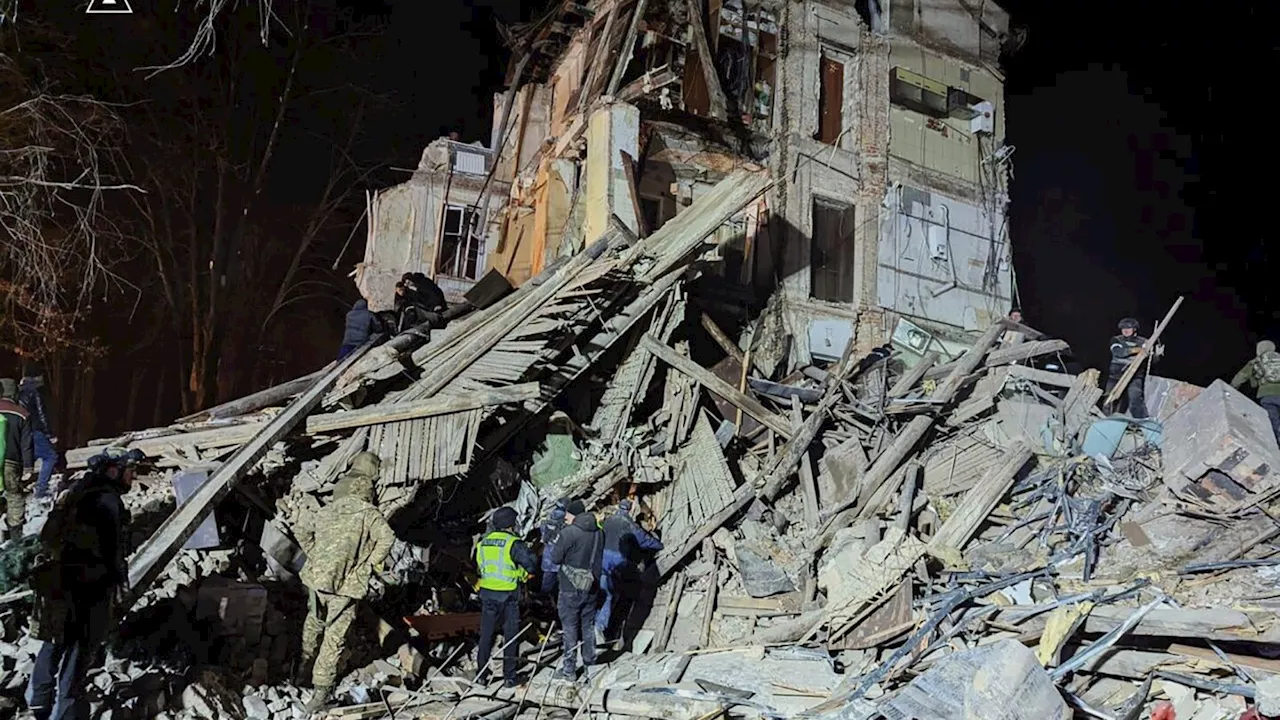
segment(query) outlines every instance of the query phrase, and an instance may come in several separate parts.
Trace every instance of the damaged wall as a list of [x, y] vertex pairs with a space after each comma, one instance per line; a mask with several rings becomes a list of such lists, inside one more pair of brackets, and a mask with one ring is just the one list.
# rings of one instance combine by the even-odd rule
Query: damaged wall
[[[496, 177], [485, 186], [485, 177], [492, 165], [492, 153], [480, 146], [464, 144], [440, 138], [426, 148], [416, 171], [407, 182], [377, 192], [370, 201], [368, 238], [363, 262], [357, 268], [356, 285], [375, 311], [389, 309], [393, 303], [395, 281], [406, 272], [421, 272], [435, 279], [450, 300], [457, 302], [484, 272], [491, 247], [484, 239], [497, 237], [498, 212], [510, 190], [510, 184]], [[466, 225], [482, 205], [481, 189], [490, 196], [485, 228], [477, 238], [466, 239]]]

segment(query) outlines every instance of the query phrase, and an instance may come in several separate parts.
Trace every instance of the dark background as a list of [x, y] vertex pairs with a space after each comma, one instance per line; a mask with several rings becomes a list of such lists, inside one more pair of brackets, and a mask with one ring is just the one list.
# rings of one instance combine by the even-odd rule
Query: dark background
[[1271, 204], [1264, 169], [1273, 151], [1249, 105], [1265, 95], [1252, 68], [1273, 68], [1277, 57], [1273, 39], [1263, 36], [1274, 24], [1276, 11], [1242, 3], [1222, 12], [1200, 12], [1144, 1], [1108, 5], [1100, 14], [1075, 3], [1007, 0], [1014, 24], [1026, 27], [1025, 44], [1007, 58], [1007, 142], [1014, 145], [1011, 226], [1018, 284], [1028, 324], [1069, 341], [1087, 366], [1104, 367], [1107, 341], [1121, 316], [1136, 316], [1147, 334], [1180, 294], [1187, 297], [1166, 334], [1167, 355], [1155, 372], [1202, 384], [1232, 373], [1253, 354], [1253, 343], [1274, 329], [1265, 209]]

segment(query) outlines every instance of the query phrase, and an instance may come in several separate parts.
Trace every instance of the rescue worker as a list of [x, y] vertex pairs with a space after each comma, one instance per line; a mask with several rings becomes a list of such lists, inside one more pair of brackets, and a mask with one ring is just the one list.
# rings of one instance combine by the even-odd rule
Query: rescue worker
[[404, 273], [399, 283], [400, 289], [397, 295], [396, 311], [399, 315], [398, 331], [403, 332], [429, 321], [435, 326], [439, 324], [438, 314], [448, 308], [444, 294], [437, 284], [420, 272]]
[[541, 538], [543, 546], [541, 572], [541, 593], [548, 595], [555, 593], [558, 587], [557, 573], [559, 564], [554, 560], [554, 551], [559, 537], [569, 521], [566, 510], [569, 504], [568, 498], [561, 498], [556, 503], [545, 522], [540, 527]]
[[340, 360], [365, 343], [380, 330], [378, 320], [374, 313], [369, 310], [367, 300], [362, 297], [355, 302], [351, 310], [346, 314], [344, 328], [344, 335], [337, 359]]
[[559, 567], [559, 589], [558, 614], [563, 630], [564, 655], [562, 669], [556, 674], [560, 679], [573, 680], [577, 678], [577, 660], [579, 645], [584, 669], [587, 673], [597, 660], [595, 631], [596, 609], [602, 572], [604, 544], [603, 537], [604, 533], [593, 514], [586, 512], [582, 501], [576, 499], [566, 508], [572, 519], [571, 524], [562, 531], [552, 553], [552, 559]]
[[34, 475], [35, 457], [33, 435], [29, 414], [18, 402], [18, 383], [12, 378], [0, 379], [0, 414], [4, 419], [5, 435], [3, 447], [3, 490], [6, 503], [8, 538], [20, 537], [25, 517], [26, 498]]
[[34, 368], [26, 368], [19, 387], [19, 402], [29, 413], [36, 456], [41, 463], [34, 491], [35, 497], [39, 499], [47, 498], [49, 491], [49, 482], [59, 457], [57, 449], [58, 439], [54, 431], [54, 422], [52, 414], [48, 408], [44, 392], [44, 378], [41, 370]]
[[614, 514], [603, 522], [604, 546], [602, 565], [601, 586], [604, 593], [604, 601], [596, 617], [596, 644], [605, 644], [609, 634], [613, 612], [626, 598], [628, 588], [638, 575], [638, 562], [642, 552], [656, 552], [664, 549], [661, 541], [637, 525], [631, 517], [633, 502], [629, 499], [623, 499]]
[[[1005, 331], [1001, 337], [1001, 347], [1008, 347], [1020, 344], [1025, 340], [1025, 336], [1022, 332], [1010, 329]], [[1023, 324], [1023, 314], [1019, 308], [1013, 307], [1007, 315], [1007, 319], [1011, 322], [1019, 325]]]
[[1240, 389], [1247, 384], [1254, 387], [1259, 404], [1267, 411], [1273, 432], [1280, 442], [1280, 353], [1277, 352], [1275, 343], [1269, 340], [1264, 340], [1257, 343], [1256, 356], [1237, 372], [1231, 382], [1232, 387]]
[[127, 562], [130, 517], [121, 497], [131, 488], [139, 465], [147, 459], [140, 450], [111, 447], [89, 460], [89, 472], [58, 498], [41, 532], [41, 552], [32, 570], [33, 607], [30, 634], [43, 643], [35, 661], [25, 698], [36, 720], [88, 717], [88, 709], [83, 695], [87, 671], [113, 625], [113, 610], [127, 591], [128, 571]]
[[[1138, 335], [1139, 321], [1128, 316], [1118, 323], [1120, 334], [1112, 337], [1110, 347], [1111, 358], [1104, 396], [1109, 395], [1118, 384], [1131, 362], [1141, 351], [1148, 339]], [[1146, 365], [1144, 361], [1138, 368], [1121, 397], [1117, 401], [1118, 407], [1114, 410], [1122, 412], [1126, 409], [1133, 419], [1144, 419], [1148, 417], [1145, 400]], [[1163, 346], [1157, 345], [1153, 350], [1153, 356], [1158, 357], [1163, 354]]]
[[486, 684], [491, 676], [488, 667], [495, 637], [500, 627], [505, 644], [503, 663], [504, 687], [517, 687], [518, 654], [519, 646], [515, 639], [520, 629], [519, 606], [519, 587], [537, 569], [535, 557], [527, 545], [513, 533], [517, 520], [517, 513], [513, 508], [504, 506], [497, 509], [492, 515], [489, 532], [477, 545], [475, 555], [479, 578], [478, 584], [482, 610], [481, 624], [477, 658], [478, 680]]
[[396, 536], [382, 514], [373, 504], [375, 485], [382, 461], [375, 453], [361, 452], [353, 458], [350, 470], [339, 480], [329, 504], [316, 513], [313, 524], [299, 527], [298, 539], [308, 557], [299, 577], [309, 591], [308, 613], [303, 628], [299, 679], [305, 678], [309, 664], [313, 695], [304, 710], [313, 714], [327, 702], [340, 675], [340, 665], [349, 629], [356, 615], [356, 604], [367, 596], [371, 577], [391, 551]]

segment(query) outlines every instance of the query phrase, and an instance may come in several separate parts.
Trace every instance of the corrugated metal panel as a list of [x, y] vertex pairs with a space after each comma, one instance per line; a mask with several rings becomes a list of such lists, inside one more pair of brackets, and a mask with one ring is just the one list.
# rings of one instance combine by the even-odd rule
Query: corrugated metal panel
[[454, 161], [453, 168], [455, 172], [465, 174], [483, 176], [486, 174], [486, 157], [483, 153], [471, 152], [464, 150], [456, 150], [454, 154]]

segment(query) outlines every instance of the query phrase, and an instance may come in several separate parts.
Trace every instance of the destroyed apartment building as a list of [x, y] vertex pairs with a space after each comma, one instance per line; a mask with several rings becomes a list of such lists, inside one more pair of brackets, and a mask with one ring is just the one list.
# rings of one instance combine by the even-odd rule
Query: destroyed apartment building
[[[1262, 408], [1221, 381], [1204, 388], [1166, 378], [1124, 378], [1146, 383], [1151, 419], [1108, 414], [1096, 369], [1069, 374], [1040, 361], [1069, 351], [1067, 344], [1007, 319], [1012, 283], [1004, 194], [1010, 152], [1002, 143], [1002, 91], [995, 63], [1008, 18], [990, 2], [633, 2], [567, 4], [516, 32], [508, 92], [497, 98], [492, 148], [436, 141], [411, 180], [372, 199], [367, 253], [356, 280], [376, 309], [404, 271], [432, 275], [454, 303], [445, 317], [370, 343], [315, 373], [173, 422], [67, 452], [71, 474], [108, 445], [142, 449], [157, 466], [126, 498], [134, 517], [129, 605], [104, 664], [91, 672], [87, 695], [97, 718], [301, 718], [312, 691], [293, 682], [307, 600], [297, 576], [308, 559], [299, 542], [357, 453], [381, 456], [376, 502], [398, 535], [392, 561], [354, 623], [329, 718], [636, 718], [706, 720], [721, 717], [923, 720], [1090, 717], [1215, 720], [1280, 717], [1277, 601], [1280, 451]], [[551, 597], [524, 591], [521, 687], [478, 684], [474, 544], [494, 508], [510, 506], [530, 543], [557, 498], [578, 498], [602, 520], [628, 498], [664, 548], [646, 559], [624, 615], [623, 640], [577, 683], [552, 677], [564, 650]], [[30, 635], [30, 590], [18, 586], [0, 597], [0, 703], [17, 706], [39, 645]], [[1132, 363], [1142, 365], [1177, 306]], [[27, 531], [40, 527], [43, 508], [32, 504]]]

